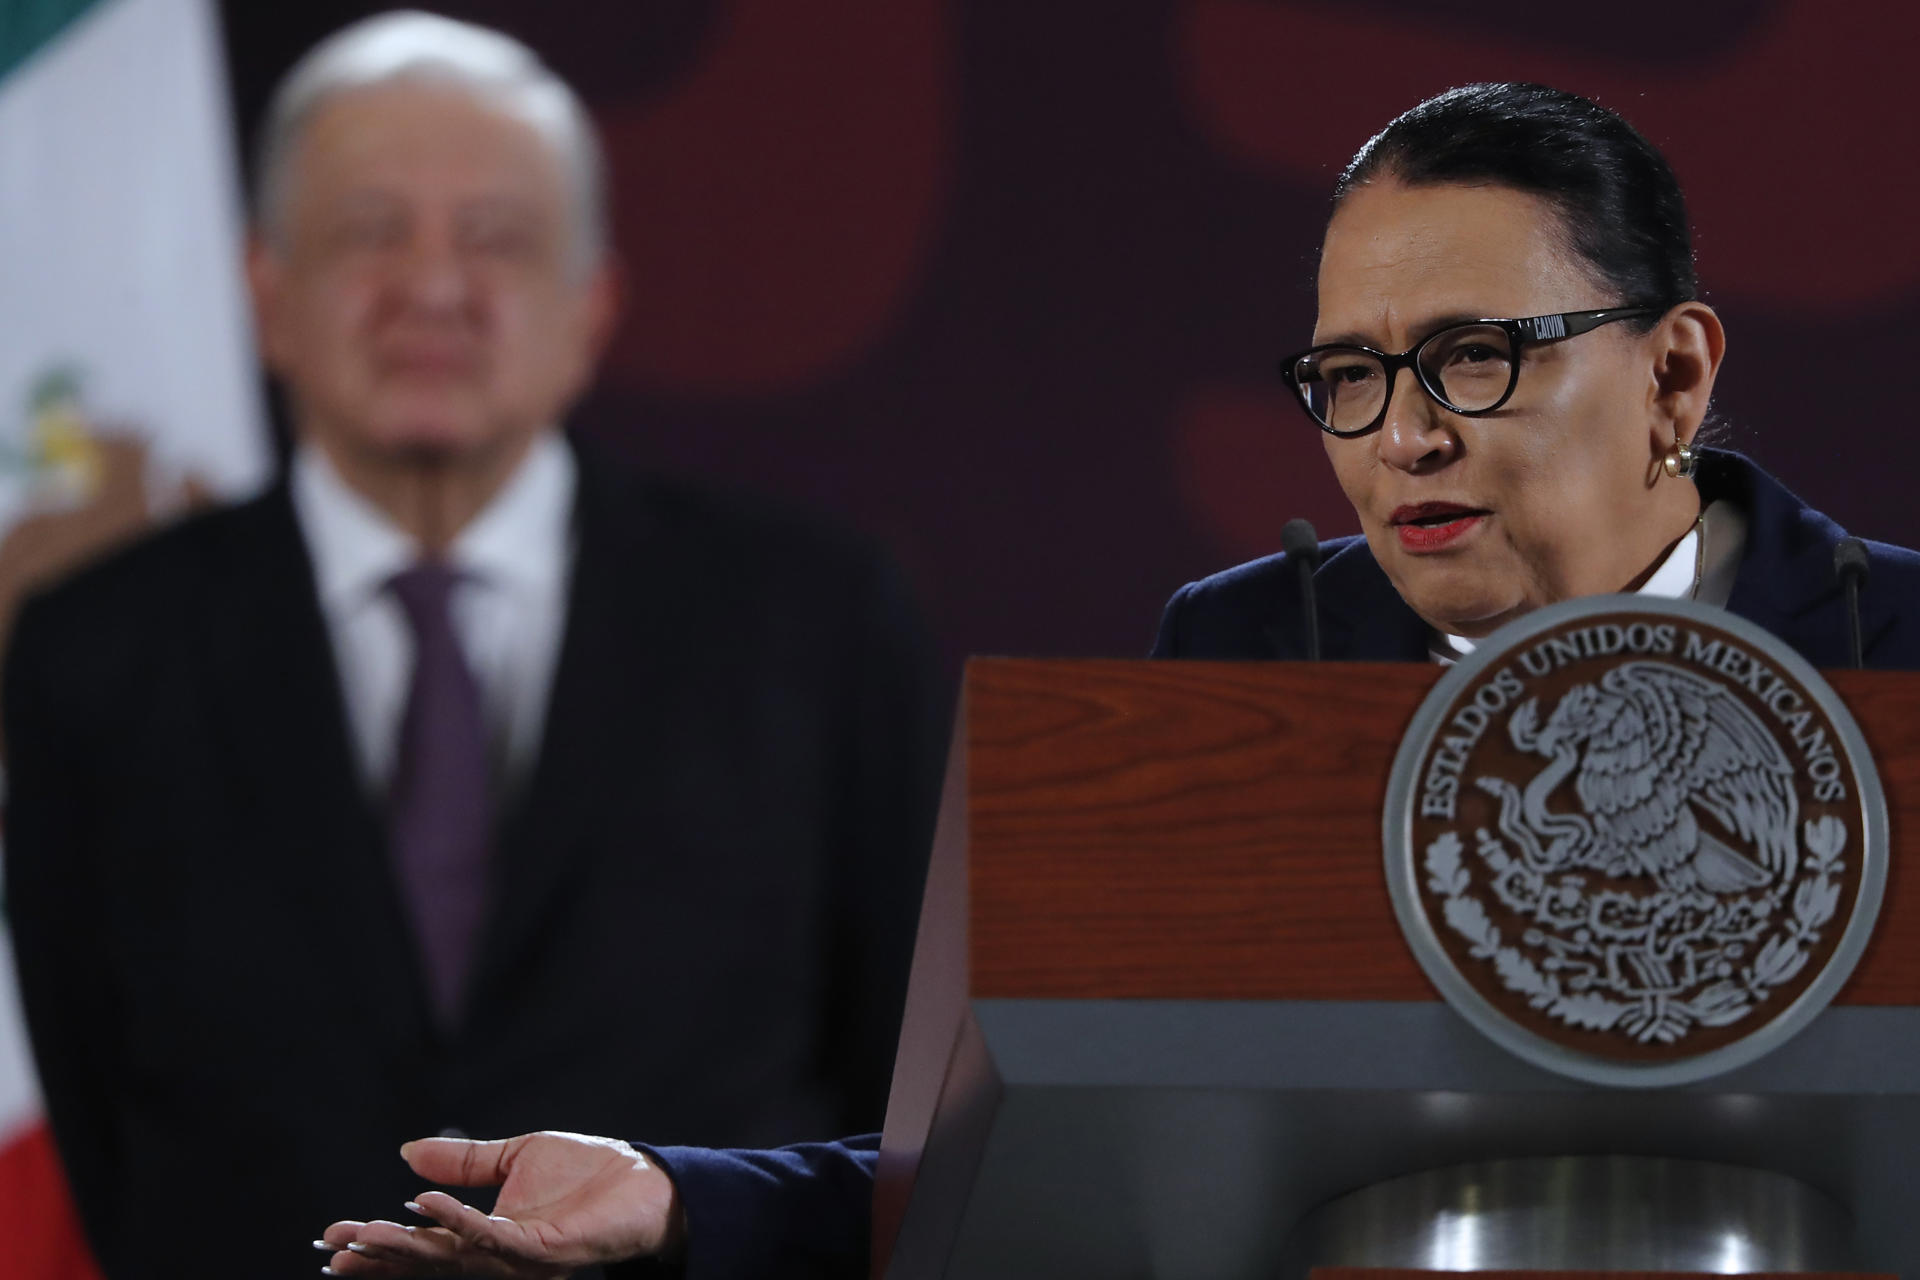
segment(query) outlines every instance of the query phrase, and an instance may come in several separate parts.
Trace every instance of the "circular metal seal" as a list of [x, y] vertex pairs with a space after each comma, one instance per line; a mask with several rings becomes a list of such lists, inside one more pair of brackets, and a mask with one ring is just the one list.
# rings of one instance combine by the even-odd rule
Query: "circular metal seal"
[[1443, 997], [1485, 1035], [1535, 1065], [1596, 1084], [1650, 1087], [1685, 1083], [1729, 1071], [1769, 1052], [1803, 1028], [1845, 983], [1869, 938], [1883, 897], [1888, 851], [1886, 804], [1868, 748], [1849, 712], [1815, 670], [1783, 642], [1742, 618], [1712, 606], [1632, 596], [1599, 596], [1547, 606], [1501, 629], [1442, 677], [1415, 714], [1392, 769], [1383, 826], [1387, 877], [1401, 931]]

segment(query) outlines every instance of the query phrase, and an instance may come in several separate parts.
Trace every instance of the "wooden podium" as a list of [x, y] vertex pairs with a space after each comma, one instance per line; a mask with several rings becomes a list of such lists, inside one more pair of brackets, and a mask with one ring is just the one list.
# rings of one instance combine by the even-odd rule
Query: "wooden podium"
[[978, 660], [969, 665], [928, 882], [875, 1199], [876, 1277], [1274, 1277], [1306, 1274], [1294, 1228], [1316, 1205], [1359, 1187], [1426, 1169], [1492, 1159], [1599, 1154], [1707, 1161], [1783, 1173], [1822, 1191], [1851, 1212], [1860, 1267], [1920, 1272], [1920, 877], [1903, 866], [1920, 853], [1920, 674], [1827, 672], [1872, 745], [1888, 797], [1893, 845], [1887, 896], [1873, 943], [1835, 1004], [1779, 1051], [1725, 1076], [1673, 1090], [1610, 1090], [1559, 1078], [1494, 1047], [1439, 1001], [1398, 932], [1381, 867], [1381, 801], [1400, 735], [1439, 671], [1418, 665]]

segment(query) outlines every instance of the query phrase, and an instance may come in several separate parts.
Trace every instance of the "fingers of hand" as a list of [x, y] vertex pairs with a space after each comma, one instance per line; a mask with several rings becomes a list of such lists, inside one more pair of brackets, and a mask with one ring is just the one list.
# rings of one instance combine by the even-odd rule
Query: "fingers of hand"
[[530, 1257], [536, 1256], [526, 1248], [527, 1238], [519, 1225], [508, 1218], [492, 1217], [443, 1192], [430, 1191], [420, 1194], [416, 1203], [421, 1213], [477, 1249], [494, 1254]]
[[440, 1228], [418, 1228], [389, 1221], [369, 1222], [361, 1231], [356, 1252], [378, 1259], [409, 1258], [425, 1261], [449, 1261], [459, 1252], [459, 1241], [452, 1233]]
[[401, 1147], [400, 1154], [417, 1174], [430, 1181], [447, 1185], [476, 1186], [496, 1186], [505, 1179], [509, 1142], [504, 1140], [484, 1141], [435, 1137], [408, 1142]]
[[[377, 1221], [359, 1225], [358, 1236], [332, 1255], [328, 1265], [336, 1274], [359, 1276], [440, 1275], [462, 1271], [462, 1258], [470, 1256], [457, 1236], [443, 1228], [416, 1228], [388, 1221]], [[334, 1246], [333, 1238], [316, 1241], [316, 1246]]]
[[414, 1265], [374, 1260], [357, 1253], [335, 1253], [323, 1269], [321, 1274], [350, 1277], [365, 1277], [380, 1280], [390, 1277], [421, 1276], [435, 1273]]

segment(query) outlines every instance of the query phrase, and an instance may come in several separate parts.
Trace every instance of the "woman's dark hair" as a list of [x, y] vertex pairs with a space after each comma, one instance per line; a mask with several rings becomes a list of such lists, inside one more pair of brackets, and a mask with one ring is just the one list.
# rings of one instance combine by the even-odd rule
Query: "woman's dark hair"
[[1558, 212], [1572, 250], [1589, 265], [1597, 278], [1618, 291], [1617, 304], [1669, 306], [1698, 297], [1685, 200], [1665, 157], [1621, 117], [1585, 98], [1536, 83], [1485, 83], [1456, 88], [1426, 100], [1399, 116], [1361, 148], [1339, 179], [1334, 207], [1358, 185], [1386, 175], [1410, 185], [1493, 183], [1545, 198]]

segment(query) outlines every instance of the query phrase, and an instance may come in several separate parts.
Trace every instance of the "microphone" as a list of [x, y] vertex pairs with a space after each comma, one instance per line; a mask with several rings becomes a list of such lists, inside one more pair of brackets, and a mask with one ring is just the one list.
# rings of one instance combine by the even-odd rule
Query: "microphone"
[[1317, 604], [1313, 576], [1320, 562], [1319, 541], [1311, 523], [1304, 519], [1295, 518], [1284, 525], [1281, 532], [1282, 547], [1298, 574], [1305, 635], [1305, 653], [1308, 661], [1320, 660], [1320, 647], [1317, 620]]
[[1834, 568], [1844, 587], [1849, 634], [1851, 663], [1856, 670], [1864, 667], [1861, 617], [1859, 603], [1860, 589], [1868, 577], [1869, 568], [1867, 552], [1862, 540], [1848, 536], [1837, 543], [1834, 552]]

